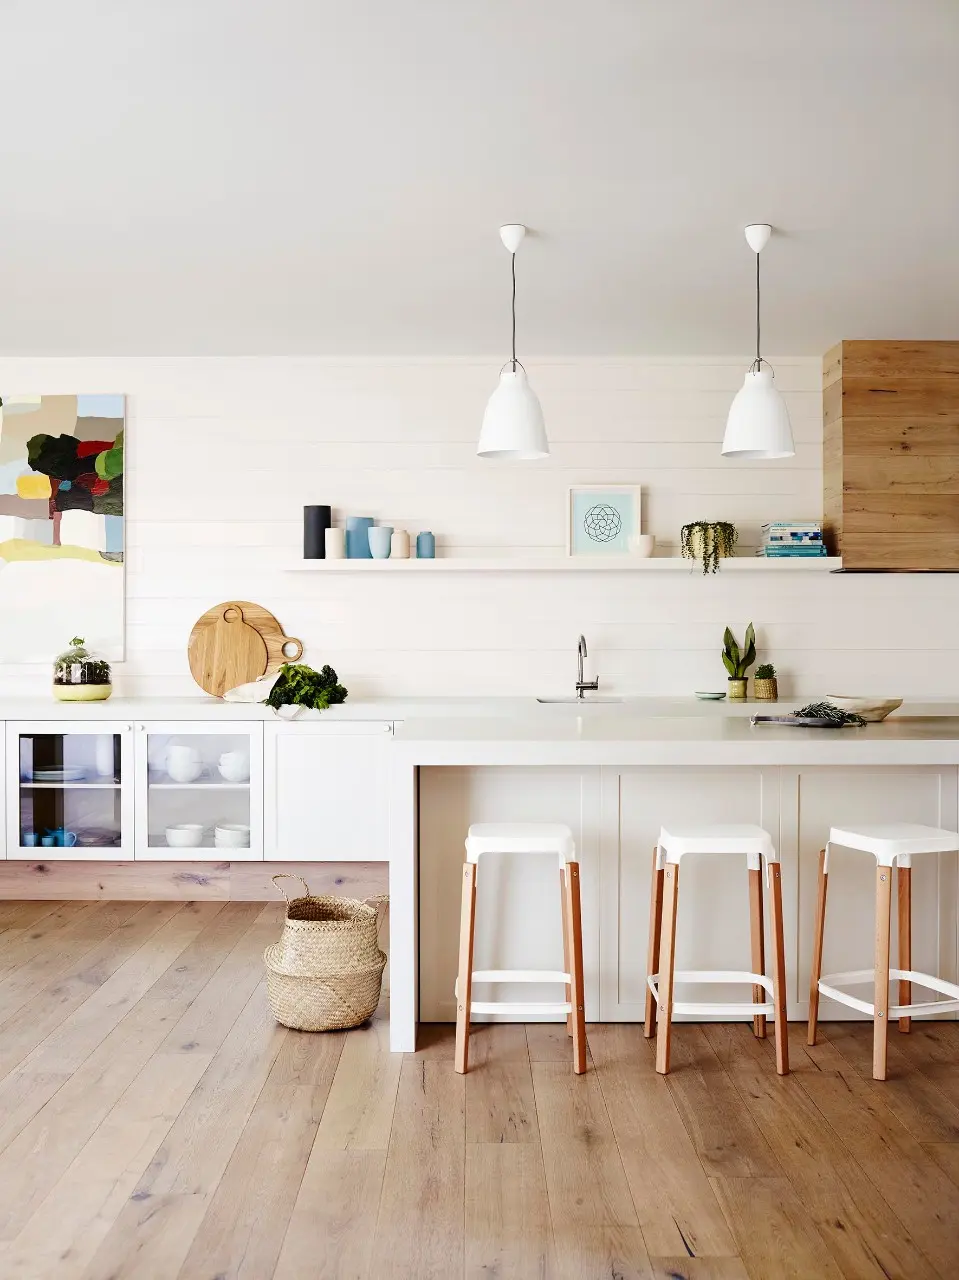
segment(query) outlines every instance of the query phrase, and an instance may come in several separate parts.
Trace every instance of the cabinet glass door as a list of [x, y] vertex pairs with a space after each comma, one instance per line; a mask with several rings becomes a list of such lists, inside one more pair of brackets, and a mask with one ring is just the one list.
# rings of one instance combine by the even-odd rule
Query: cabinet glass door
[[138, 728], [138, 789], [136, 858], [187, 861], [200, 859], [222, 861], [262, 859], [262, 725], [246, 722], [215, 728], [209, 724], [152, 723]]
[[36, 726], [10, 725], [8, 737], [10, 788], [8, 795], [8, 858], [116, 859], [130, 857], [131, 778], [127, 774], [129, 733], [122, 725], [91, 725], [89, 730], [50, 724]]

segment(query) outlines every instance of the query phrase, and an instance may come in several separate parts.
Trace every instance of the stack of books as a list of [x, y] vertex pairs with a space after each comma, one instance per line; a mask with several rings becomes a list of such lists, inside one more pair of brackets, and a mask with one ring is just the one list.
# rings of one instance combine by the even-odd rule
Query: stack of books
[[758, 556], [773, 558], [826, 556], [827, 552], [822, 540], [822, 527], [820, 522], [810, 521], [777, 521], [762, 525], [762, 544], [757, 551]]

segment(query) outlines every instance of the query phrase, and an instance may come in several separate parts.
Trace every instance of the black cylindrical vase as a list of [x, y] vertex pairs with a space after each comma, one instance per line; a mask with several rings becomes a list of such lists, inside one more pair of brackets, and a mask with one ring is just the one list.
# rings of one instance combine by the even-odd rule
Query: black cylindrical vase
[[309, 505], [304, 507], [304, 559], [325, 558], [325, 532], [331, 525], [331, 507], [327, 505]]

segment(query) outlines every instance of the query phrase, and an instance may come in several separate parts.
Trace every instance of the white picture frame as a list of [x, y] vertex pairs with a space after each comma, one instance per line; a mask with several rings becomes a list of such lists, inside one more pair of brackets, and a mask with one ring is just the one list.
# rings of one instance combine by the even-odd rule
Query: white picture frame
[[594, 484], [569, 487], [567, 499], [567, 555], [579, 557], [627, 556], [631, 553], [630, 540], [639, 535], [642, 527], [642, 491], [639, 485]]

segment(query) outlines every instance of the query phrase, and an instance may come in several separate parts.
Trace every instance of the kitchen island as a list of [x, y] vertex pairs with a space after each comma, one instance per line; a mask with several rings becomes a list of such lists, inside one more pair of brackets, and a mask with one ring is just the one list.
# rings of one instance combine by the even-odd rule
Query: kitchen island
[[[743, 712], [655, 715], [624, 705], [537, 706], [508, 715], [412, 717], [397, 725], [390, 747], [391, 1040], [394, 1050], [412, 1050], [418, 1021], [452, 1020], [462, 842], [470, 821], [559, 820], [574, 829], [582, 872], [588, 1019], [606, 1021], [642, 1020], [650, 855], [661, 824], [673, 821], [759, 822], [772, 833], [783, 863], [789, 1017], [805, 1018], [817, 860], [831, 824], [909, 820], [956, 830], [959, 822], [959, 717], [898, 715], [881, 724], [838, 730], [812, 730], [772, 725], [752, 726]], [[561, 968], [558, 890], [550, 867], [505, 864], [481, 871], [477, 905], [476, 967]], [[677, 951], [683, 968], [748, 968], [748, 924], [745, 861], [691, 861], [680, 908]], [[944, 853], [916, 858], [913, 877], [914, 967], [957, 981], [957, 857]], [[833, 861], [825, 955], [827, 970], [866, 967], [872, 955], [874, 862], [852, 852]], [[712, 987], [706, 998], [743, 998], [741, 990]], [[526, 989], [527, 999], [555, 998], [555, 988]], [[503, 986], [489, 999], [518, 994]], [[847, 1013], [824, 1004], [823, 1016]]]

